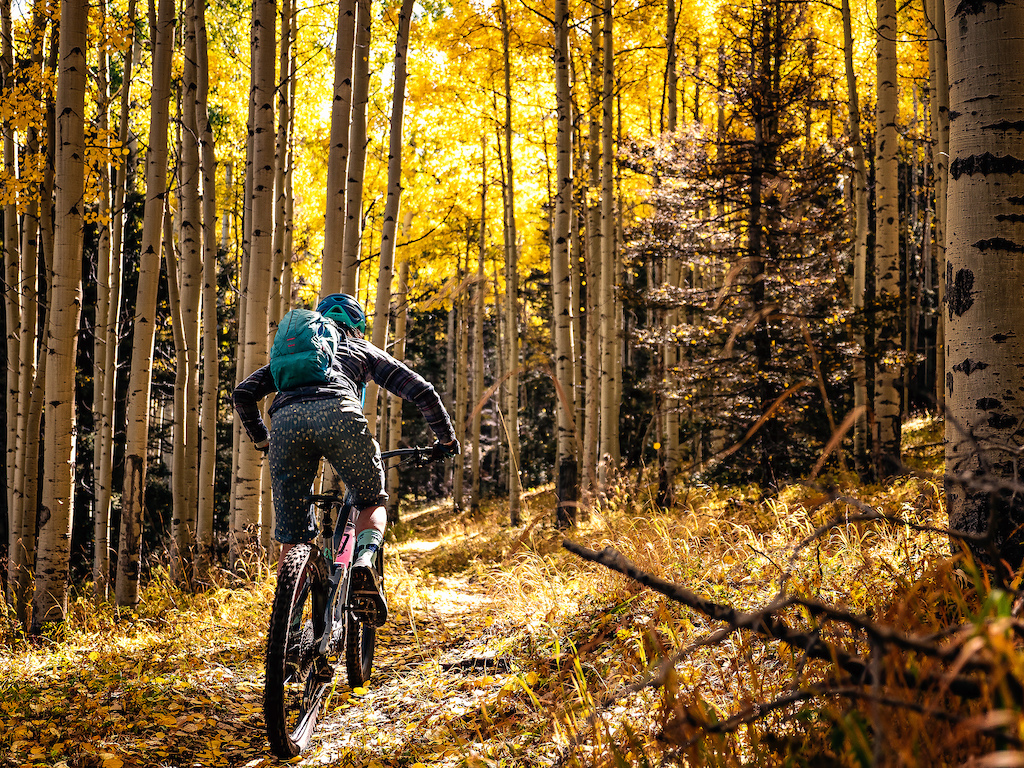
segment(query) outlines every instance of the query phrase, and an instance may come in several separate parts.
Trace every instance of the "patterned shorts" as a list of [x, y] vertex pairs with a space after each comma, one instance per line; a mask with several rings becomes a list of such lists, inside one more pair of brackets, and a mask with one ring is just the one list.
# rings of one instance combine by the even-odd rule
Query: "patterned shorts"
[[308, 497], [322, 457], [328, 460], [354, 497], [358, 509], [385, 502], [387, 498], [384, 488], [385, 475], [378, 444], [369, 432], [364, 416], [345, 409], [341, 398], [295, 402], [274, 412], [271, 425], [269, 460], [275, 515], [275, 538], [282, 543], [298, 543], [312, 541], [317, 534], [317, 523], [309, 508]]

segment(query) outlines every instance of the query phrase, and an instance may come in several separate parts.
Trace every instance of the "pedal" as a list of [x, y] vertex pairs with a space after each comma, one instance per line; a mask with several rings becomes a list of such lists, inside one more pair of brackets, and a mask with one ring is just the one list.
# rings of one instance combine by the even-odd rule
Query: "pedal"
[[362, 622], [375, 623], [378, 615], [376, 603], [376, 595], [368, 593], [352, 594], [352, 611]]

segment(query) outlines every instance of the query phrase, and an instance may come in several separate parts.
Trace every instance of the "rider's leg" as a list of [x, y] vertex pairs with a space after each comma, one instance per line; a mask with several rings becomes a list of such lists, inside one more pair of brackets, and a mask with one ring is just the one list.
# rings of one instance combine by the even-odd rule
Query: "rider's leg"
[[361, 509], [356, 518], [356, 543], [355, 556], [356, 562], [362, 557], [371, 561], [374, 554], [380, 547], [383, 541], [383, 534], [387, 519], [385, 508], [377, 503]]

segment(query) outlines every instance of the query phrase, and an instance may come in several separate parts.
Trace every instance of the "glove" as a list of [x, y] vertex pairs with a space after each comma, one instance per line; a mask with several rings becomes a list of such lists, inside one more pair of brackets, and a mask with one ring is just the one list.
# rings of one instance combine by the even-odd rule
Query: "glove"
[[450, 443], [445, 443], [435, 442], [433, 446], [433, 457], [439, 459], [457, 455], [461, 453], [461, 447], [457, 439], [453, 439]]
[[265, 437], [265, 439], [255, 444], [255, 448], [260, 452], [264, 454], [268, 453], [269, 447], [269, 439]]

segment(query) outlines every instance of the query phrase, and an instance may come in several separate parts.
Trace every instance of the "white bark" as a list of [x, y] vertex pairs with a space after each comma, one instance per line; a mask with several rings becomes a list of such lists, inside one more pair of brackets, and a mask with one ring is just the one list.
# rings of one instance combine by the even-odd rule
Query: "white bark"
[[950, 88], [950, 152], [946, 264], [947, 351], [945, 377], [948, 414], [945, 424], [947, 496], [951, 528], [961, 531], [990, 534], [997, 554], [1015, 571], [1024, 559], [1024, 505], [1009, 484], [1020, 483], [1019, 459], [1024, 443], [1021, 427], [1024, 422], [1024, 318], [1021, 306], [1021, 287], [1024, 283], [1024, 135], [1018, 128], [1024, 118], [1024, 3], [1013, 0], [1004, 3], [946, 4], [946, 21]]
[[56, 148], [54, 261], [50, 279], [50, 308], [46, 339], [46, 355], [52, 368], [45, 385], [46, 420], [43, 473], [32, 624], [34, 630], [63, 619], [67, 609], [70, 539], [73, 516], [76, 433], [75, 404], [75, 377], [78, 330], [81, 307], [81, 259], [83, 236], [83, 215], [82, 200], [85, 188], [84, 140], [87, 4], [82, 0], [63, 0], [61, 4], [61, 24], [56, 105], [56, 135], [52, 136]]
[[[399, 18], [394, 57], [394, 80], [389, 148], [387, 195], [384, 209], [372, 336], [373, 345], [383, 349], [387, 342], [395, 252], [402, 190], [402, 157], [405, 92], [407, 77], [407, 57], [413, 0], [403, 0]], [[376, 432], [378, 393], [379, 389], [375, 382], [370, 382], [367, 386], [364, 410], [371, 434]]]
[[898, 167], [897, 162], [898, 134], [897, 124], [898, 118], [896, 40], [896, 0], [877, 0], [877, 94], [876, 117], [876, 171], [875, 184], [876, 206], [875, 283], [876, 307], [876, 343], [874, 411], [875, 423], [875, 447], [879, 463], [875, 471], [884, 477], [900, 470], [901, 396], [899, 386], [902, 376], [899, 321], [900, 295]]
[[342, 248], [346, 223], [346, 197], [351, 109], [354, 38], [356, 0], [339, 0], [334, 68], [335, 72], [331, 122], [331, 130], [326, 187], [326, 208], [321, 288], [320, 297], [341, 291], [343, 269]]

